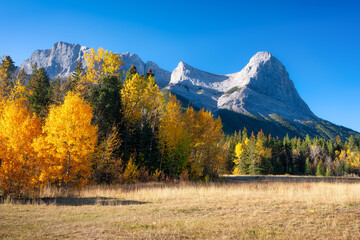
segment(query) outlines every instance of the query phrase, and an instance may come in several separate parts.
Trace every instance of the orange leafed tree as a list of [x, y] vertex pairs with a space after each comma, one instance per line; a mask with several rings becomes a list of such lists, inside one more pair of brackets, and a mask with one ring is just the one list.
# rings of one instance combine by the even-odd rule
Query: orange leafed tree
[[46, 167], [39, 178], [43, 183], [52, 182], [57, 182], [63, 186], [75, 185], [80, 187], [87, 183], [91, 173], [91, 161], [90, 156], [94, 151], [97, 140], [97, 126], [91, 125], [91, 120], [93, 115], [91, 106], [77, 94], [70, 92], [66, 95], [63, 105], [57, 106], [53, 106], [50, 110], [43, 129], [44, 135], [35, 141], [34, 145], [39, 154], [43, 158]]
[[24, 194], [38, 186], [41, 167], [41, 162], [37, 160], [36, 153], [32, 145], [35, 138], [41, 135], [41, 121], [29, 111], [23, 98], [16, 98], [13, 100], [4, 100], [1, 105], [0, 122], [0, 188], [3, 189], [5, 195], [17, 195]]

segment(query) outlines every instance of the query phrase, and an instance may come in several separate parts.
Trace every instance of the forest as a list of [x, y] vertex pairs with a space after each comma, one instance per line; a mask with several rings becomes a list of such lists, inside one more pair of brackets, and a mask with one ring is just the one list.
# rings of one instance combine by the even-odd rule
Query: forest
[[282, 139], [268, 135], [260, 131], [256, 136], [245, 129], [228, 136], [224, 135], [220, 118], [214, 118], [212, 113], [203, 109], [196, 111], [190, 106], [183, 108], [176, 96], [163, 94], [155, 82], [156, 75], [150, 70], [143, 76], [138, 74], [134, 65], [125, 73], [119, 72], [123, 62], [118, 54], [100, 48], [96, 52], [93, 48], [84, 56], [86, 68], [80, 61], [68, 79], [60, 79], [50, 80], [44, 68], [34, 65], [32, 73], [28, 75], [17, 68], [9, 55], [1, 58], [0, 71], [0, 190], [4, 196], [35, 196], [42, 188], [53, 186], [65, 189], [80, 188], [88, 184], [115, 184], [154, 181], [187, 180], [196, 181], [217, 181], [222, 174], [280, 174], [334, 176], [359, 175], [360, 169], [360, 140], [353, 137], [346, 139], [337, 138], [329, 140], [307, 137], [303, 139], [286, 137]]

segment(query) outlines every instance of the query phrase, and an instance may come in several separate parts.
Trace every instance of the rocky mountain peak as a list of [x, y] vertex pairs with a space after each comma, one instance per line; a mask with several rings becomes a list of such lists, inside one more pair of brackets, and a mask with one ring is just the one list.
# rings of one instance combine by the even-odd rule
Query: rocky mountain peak
[[31, 74], [33, 65], [37, 63], [38, 67], [44, 67], [49, 76], [52, 78], [58, 77], [63, 78], [68, 77], [71, 72], [76, 66], [78, 61], [81, 60], [83, 61], [83, 57], [84, 53], [88, 51], [90, 48], [80, 46], [79, 44], [72, 44], [60, 41], [60, 42], [55, 43], [51, 49], [42, 50], [38, 50], [33, 53], [30, 58], [24, 61], [21, 66], [27, 74]]
[[[27, 74], [31, 74], [33, 65], [37, 63], [38, 67], [44, 67], [48, 75], [52, 78], [60, 77], [61, 78], [67, 78], [76, 66], [79, 60], [83, 61], [83, 66], [87, 67], [84, 61], [84, 53], [88, 52], [90, 48], [77, 44], [73, 44], [61, 41], [54, 43], [51, 49], [39, 50], [34, 51], [29, 59], [25, 60], [22, 64], [20, 68], [24, 69]], [[161, 68], [156, 64], [150, 61], [145, 64], [139, 56], [135, 53], [125, 52], [120, 55], [124, 63], [120, 70], [124, 76], [126, 72], [132, 65], [135, 65], [139, 74], [143, 76], [150, 67], [154, 73], [156, 81], [160, 88], [165, 87], [169, 82], [171, 73]]]
[[250, 60], [249, 62], [252, 66], [253, 65], [269, 61], [272, 57], [273, 57], [271, 53], [266, 51], [259, 51], [261, 52], [257, 52]]

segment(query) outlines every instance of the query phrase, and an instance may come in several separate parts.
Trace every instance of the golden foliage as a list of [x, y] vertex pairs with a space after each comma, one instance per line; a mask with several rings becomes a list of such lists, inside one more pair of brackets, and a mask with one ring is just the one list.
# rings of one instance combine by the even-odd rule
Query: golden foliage
[[139, 171], [137, 166], [134, 162], [132, 157], [130, 157], [130, 158], [124, 172], [124, 177], [125, 183], [135, 183], [137, 180], [138, 174], [139, 176]]
[[86, 184], [90, 176], [91, 166], [90, 156], [94, 151], [97, 140], [97, 127], [91, 124], [92, 114], [92, 109], [86, 101], [73, 92], [69, 92], [66, 96], [62, 105], [58, 106], [53, 106], [50, 110], [43, 129], [44, 135], [35, 141], [34, 145], [40, 156], [44, 158], [44, 162], [46, 166], [39, 179], [44, 183], [57, 181], [62, 184], [76, 183], [79, 186]]
[[190, 140], [190, 162], [194, 177], [200, 175], [213, 177], [221, 171], [224, 165], [226, 146], [223, 140], [224, 134], [222, 130], [221, 118], [214, 119], [210, 111], [205, 111], [202, 109], [196, 113], [192, 108], [188, 108], [183, 117], [183, 121], [185, 122], [185, 127]]
[[181, 104], [176, 98], [176, 97], [170, 94], [169, 101], [165, 107], [164, 115], [161, 118], [161, 123], [159, 129], [159, 136], [163, 150], [166, 146], [172, 152], [180, 142], [186, 137], [186, 133], [185, 124], [181, 116], [182, 116]]
[[77, 86], [77, 91], [83, 93], [91, 84], [96, 85], [101, 84], [101, 79], [107, 76], [114, 75], [119, 78], [121, 77], [120, 68], [124, 62], [121, 59], [120, 55], [111, 51], [105, 50], [103, 48], [99, 48], [96, 53], [92, 47], [89, 52], [84, 54], [84, 58], [87, 66], [86, 67], [85, 73], [81, 75], [80, 81]]
[[140, 76], [139, 74], [135, 74], [132, 78], [126, 81], [122, 90], [121, 89], [121, 94], [123, 106], [123, 112], [125, 119], [127, 123], [135, 123], [141, 120], [149, 121], [152, 127], [159, 123], [159, 118], [163, 110], [163, 106], [164, 98], [155, 82], [155, 79], [152, 77], [145, 78], [144, 76]]
[[263, 163], [272, 157], [271, 148], [267, 148], [264, 144], [265, 139], [263, 134], [259, 134], [257, 140], [253, 134], [250, 139], [245, 137], [242, 142], [237, 144], [235, 147], [235, 154], [236, 158], [234, 159], [235, 167], [233, 173], [237, 175], [240, 174], [248, 174], [246, 173], [254, 174], [258, 174], [261, 172]]
[[41, 121], [29, 111], [25, 102], [21, 99], [16, 99], [14, 100], [7, 100], [3, 101], [0, 116], [0, 157], [1, 161], [0, 168], [0, 188], [4, 189], [6, 194], [11, 194], [15, 192], [18, 194], [32, 189], [37, 186], [42, 162], [37, 160], [35, 151], [32, 145], [34, 139], [41, 134]]

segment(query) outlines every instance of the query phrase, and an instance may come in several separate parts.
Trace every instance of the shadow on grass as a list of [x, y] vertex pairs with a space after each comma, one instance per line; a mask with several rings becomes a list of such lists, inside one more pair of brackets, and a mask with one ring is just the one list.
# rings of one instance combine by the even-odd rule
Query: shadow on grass
[[43, 204], [47, 205], [66, 206], [81, 206], [98, 205], [105, 206], [128, 205], [138, 205], [147, 204], [148, 202], [139, 201], [125, 200], [121, 200], [116, 198], [94, 197], [58, 197], [50, 198], [52, 197], [40, 198], [18, 198], [6, 199], [2, 196], [0, 196], [0, 203], [10, 202], [16, 204]]

